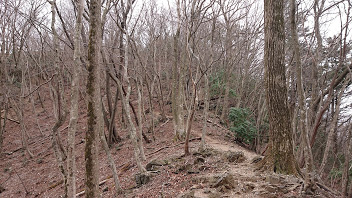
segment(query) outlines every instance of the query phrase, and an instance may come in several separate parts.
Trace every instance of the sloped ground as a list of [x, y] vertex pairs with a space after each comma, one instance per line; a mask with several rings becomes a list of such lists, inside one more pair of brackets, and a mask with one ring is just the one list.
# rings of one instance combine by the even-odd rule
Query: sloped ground
[[[301, 180], [293, 177], [257, 172], [252, 159], [260, 160], [256, 154], [226, 140], [227, 130], [218, 125], [215, 118], [209, 118], [213, 121], [208, 123], [208, 132], [206, 137], [207, 149], [203, 151], [198, 151], [200, 135], [203, 123], [202, 117], [197, 115], [193, 126], [191, 147], [192, 155], [183, 157], [183, 150], [184, 144], [180, 142], [173, 142], [173, 128], [171, 118], [162, 123], [157, 123], [155, 135], [156, 141], [145, 145], [147, 160], [144, 164], [150, 172], [150, 181], [142, 185], [137, 185], [135, 177], [137, 170], [133, 157], [133, 148], [128, 136], [128, 130], [120, 130], [119, 134], [124, 138], [122, 142], [113, 146], [111, 151], [119, 172], [120, 183], [125, 191], [123, 195], [118, 195], [117, 197], [231, 197], [300, 197]], [[30, 117], [34, 113], [29, 105], [25, 105], [25, 117], [26, 127], [29, 137], [29, 147], [35, 158], [29, 158], [21, 148], [21, 139], [20, 126], [13, 122], [8, 122], [4, 138], [4, 154], [0, 156], [0, 186], [5, 189], [0, 193], [0, 197], [8, 198], [27, 197], [61, 197], [64, 191], [62, 180], [51, 145], [51, 128], [54, 124], [54, 118], [51, 112], [52, 107], [48, 95], [44, 103], [46, 111], [41, 108], [36, 104], [38, 116], [38, 122], [43, 131], [44, 135], [40, 134], [35, 117]], [[84, 183], [84, 142], [86, 125], [85, 108], [82, 102], [78, 130], [76, 137], [77, 193], [80, 193], [79, 197], [83, 197]], [[114, 184], [104, 151], [101, 149], [99, 162], [102, 197], [115, 197]], [[63, 143], [66, 144], [67, 130], [67, 122], [59, 129]], [[11, 110], [10, 118], [17, 119]], [[150, 139], [152, 134], [147, 134]]]
[[[191, 194], [195, 197], [298, 197], [298, 190], [300, 186], [300, 180], [294, 177], [275, 174], [269, 173], [271, 174], [256, 171], [256, 167], [255, 165], [261, 158], [260, 156], [237, 145], [212, 138], [207, 135], [206, 139], [209, 147], [223, 155], [223, 160], [219, 163], [224, 163], [224, 167], [217, 169], [215, 173], [202, 175], [198, 177], [198, 181], [204, 182], [204, 184], [193, 186], [194, 190], [189, 192]], [[232, 155], [238, 155], [240, 156], [238, 160], [232, 160]], [[201, 189], [197, 187], [202, 186]]]

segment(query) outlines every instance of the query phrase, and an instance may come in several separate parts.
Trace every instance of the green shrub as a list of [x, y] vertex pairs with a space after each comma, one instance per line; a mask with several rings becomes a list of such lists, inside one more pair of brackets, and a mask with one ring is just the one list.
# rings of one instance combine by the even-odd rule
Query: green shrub
[[[335, 167], [330, 170], [329, 175], [328, 174], [329, 179], [342, 179], [343, 171], [344, 167], [345, 159], [343, 155], [344, 154], [339, 154], [338, 157], [338, 161], [340, 165], [337, 166], [339, 167]], [[352, 180], [352, 169], [349, 169], [348, 174], [349, 180]], [[349, 162], [349, 166], [351, 165]]]
[[239, 140], [243, 142], [248, 144], [252, 144], [257, 134], [257, 130], [256, 129], [254, 120], [250, 118], [250, 112], [248, 109], [244, 108], [230, 108], [229, 113], [229, 120], [231, 124], [230, 129]]
[[338, 178], [342, 178], [342, 169], [334, 168], [329, 172], [329, 179]]
[[224, 88], [223, 77], [223, 72], [218, 72], [214, 74], [213, 74], [209, 77], [210, 85], [210, 93], [211, 97], [220, 95], [222, 92]]
[[[223, 94], [225, 91], [224, 73], [223, 71], [222, 71], [218, 71], [220, 72], [215, 73], [211, 75], [210, 75], [209, 79], [210, 85], [210, 95], [211, 97], [218, 96], [221, 94]], [[229, 95], [231, 97], [235, 97], [236, 95], [236, 94], [235, 90], [230, 88]], [[234, 78], [233, 76], [230, 78]]]

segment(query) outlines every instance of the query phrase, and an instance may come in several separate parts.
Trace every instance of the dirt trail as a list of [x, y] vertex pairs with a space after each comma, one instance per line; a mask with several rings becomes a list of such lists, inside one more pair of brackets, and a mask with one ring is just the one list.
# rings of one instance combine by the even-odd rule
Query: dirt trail
[[236, 152], [240, 151], [243, 152], [246, 158], [245, 164], [246, 162], [250, 163], [251, 159], [258, 156], [255, 152], [251, 151], [248, 150], [236, 144], [234, 144], [223, 141], [218, 140], [211, 137], [207, 135], [205, 139], [206, 140], [206, 144], [216, 150], [223, 152], [231, 151]]
[[225, 178], [228, 174], [232, 178], [233, 188], [229, 188], [227, 183], [223, 188], [213, 188], [211, 184], [204, 188], [198, 187], [197, 185], [192, 189], [194, 193], [193, 196], [197, 198], [230, 197], [251, 197], [255, 198], [266, 197], [296, 197], [299, 184], [297, 179], [289, 176], [284, 176], [276, 174], [269, 174], [260, 172], [255, 170], [256, 168], [252, 162], [254, 158], [259, 157], [259, 155], [240, 146], [226, 141], [213, 138], [207, 135], [206, 140], [207, 147], [211, 148], [221, 153], [236, 152], [242, 152], [246, 159], [241, 163], [228, 163], [224, 169], [220, 169], [213, 173], [200, 176], [200, 177], [213, 178]]
[[[223, 172], [219, 174], [224, 174], [227, 172], [234, 176], [238, 181], [239, 188], [239, 191], [231, 192], [226, 194], [222, 195], [222, 197], [261, 197], [254, 194], [243, 192], [238, 192], [240, 191], [244, 191], [250, 186], [252, 186], [248, 188], [253, 188], [253, 187], [258, 189], [261, 186], [258, 182], [259, 178], [256, 176], [255, 167], [251, 163], [253, 158], [258, 157], [256, 153], [248, 150], [238, 145], [215, 139], [209, 136], [206, 136], [206, 144], [215, 150], [219, 151], [223, 153], [230, 151], [235, 152], [243, 152], [246, 159], [243, 163], [235, 164], [229, 164], [228, 170], [223, 171]], [[199, 189], [195, 191], [195, 197], [210, 197], [215, 195], [209, 195], [205, 193], [203, 189]], [[207, 176], [212, 176], [220, 173], [216, 173]]]

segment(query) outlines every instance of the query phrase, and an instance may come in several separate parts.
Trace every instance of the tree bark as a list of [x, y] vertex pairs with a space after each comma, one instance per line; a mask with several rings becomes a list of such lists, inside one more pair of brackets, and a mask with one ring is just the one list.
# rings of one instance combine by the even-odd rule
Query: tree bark
[[298, 174], [297, 168], [293, 152], [291, 120], [288, 113], [289, 111], [287, 98], [287, 94], [284, 58], [285, 60], [285, 53], [284, 49], [285, 41], [284, 20], [284, 16], [283, 12], [284, 8], [284, 2], [275, 0], [264, 0], [264, 19], [265, 39], [264, 54], [265, 74], [266, 96], [267, 106], [268, 112], [270, 137], [269, 142], [268, 154], [259, 164], [260, 168], [283, 174]]
[[229, 20], [226, 13], [223, 13], [225, 21], [226, 27], [225, 45], [224, 66], [224, 72], [223, 77], [225, 88], [224, 98], [220, 118], [220, 122], [225, 123], [224, 119], [227, 114], [228, 110], [229, 102], [230, 84], [231, 80], [230, 81], [231, 74], [233, 69], [229, 68], [234, 66], [230, 63], [230, 58], [231, 52], [232, 42], [231, 38], [232, 34], [232, 28]]
[[88, 70], [87, 90], [88, 102], [88, 124], [86, 136], [85, 156], [86, 168], [86, 176], [85, 180], [86, 192], [86, 198], [93, 198], [100, 197], [99, 188], [99, 168], [98, 157], [99, 135], [103, 133], [103, 119], [101, 102], [100, 83], [100, 78], [101, 68], [99, 60], [100, 60], [101, 28], [101, 0], [91, 0], [89, 8], [90, 18], [90, 28], [88, 50], [88, 63], [89, 61]]
[[311, 64], [312, 71], [311, 74], [311, 86], [312, 90], [311, 95], [311, 99], [309, 111], [310, 118], [309, 122], [309, 126], [313, 125], [315, 120], [314, 119], [316, 113], [317, 115], [317, 106], [313, 104], [315, 103], [313, 101], [317, 100], [319, 96], [318, 94], [319, 92], [319, 88], [318, 71], [319, 73], [318, 68], [322, 58], [323, 47], [322, 44], [322, 38], [320, 30], [320, 23], [321, 11], [322, 7], [319, 6], [319, 1], [321, 0], [314, 0], [314, 8], [313, 6], [314, 12], [314, 34], [316, 38], [317, 42], [317, 47], [314, 54], [313, 60], [313, 64]]
[[186, 134], [185, 143], [185, 154], [186, 156], [190, 154], [189, 147], [189, 142], [191, 130], [194, 116], [195, 110], [195, 105], [197, 93], [197, 90], [195, 82], [192, 82], [193, 94], [191, 103], [190, 108], [188, 113]]
[[178, 63], [180, 60], [180, 52], [178, 40], [180, 40], [181, 22], [180, 23], [181, 17], [180, 2], [179, 0], [177, 1], [177, 5], [178, 23], [176, 33], [174, 37], [173, 48], [174, 46], [174, 55], [173, 70], [172, 97], [172, 106], [173, 120], [175, 135], [175, 139], [180, 139], [184, 134], [183, 106], [182, 87], [183, 89], [182, 82], [183, 79], [182, 76], [183, 71], [181, 67]]
[[106, 140], [104, 132], [102, 131], [103, 133], [100, 134], [100, 138], [102, 143], [102, 145], [107, 155], [110, 167], [112, 169], [114, 181], [115, 183], [115, 187], [116, 195], [118, 195], [122, 193], [122, 190], [118, 176], [118, 174], [116, 166], [111, 154], [108, 144]]
[[[136, 80], [136, 84], [138, 97], [138, 112], [137, 110], [139, 124], [138, 125], [138, 132], [137, 137], [138, 147], [140, 151], [140, 157], [143, 159], [141, 160], [146, 160], [146, 157], [144, 152], [143, 141], [143, 132], [142, 115], [142, 94], [141, 87], [138, 82], [138, 80]], [[154, 142], [155, 141], [155, 137], [153, 133]], [[142, 82], [139, 83], [142, 84]]]
[[204, 99], [204, 112], [203, 110], [204, 118], [202, 132], [202, 134], [200, 148], [201, 151], [205, 149], [205, 139], [207, 128], [209, 105], [209, 80], [207, 74], [205, 74], [204, 77], [205, 85], [204, 90], [205, 94]]
[[[0, 154], [1, 156], [3, 149], [2, 151], [3, 147], [3, 135], [5, 131], [6, 124], [9, 107], [8, 104], [8, 99], [6, 99], [6, 101], [4, 96], [3, 99], [1, 106], [0, 104]], [[2, 118], [2, 113], [4, 110], [4, 115]]]
[[[2, 100], [1, 102], [2, 97], [2, 93], [0, 93], [1, 94], [0, 96], [0, 156], [2, 153], [3, 137], [3, 132], [4, 132], [3, 128], [6, 128], [2, 126], [6, 123], [7, 111], [6, 109], [6, 112], [3, 120], [2, 116], [2, 111], [4, 102]], [[2, 119], [3, 121], [4, 119], [4, 124], [2, 124]], [[1, 76], [1, 70], [0, 72], [0, 78]], [[0, 87], [2, 87], [1, 85], [0, 83]]]
[[348, 197], [348, 192], [349, 174], [349, 165], [352, 146], [352, 124], [350, 123], [347, 130], [348, 134], [348, 137], [346, 141], [345, 148], [348, 148], [344, 150], [344, 154], [345, 160], [343, 169], [342, 182], [342, 196], [344, 196], [346, 198]]
[[73, 75], [71, 85], [71, 100], [70, 117], [68, 130], [67, 145], [67, 182], [66, 186], [65, 186], [68, 198], [76, 198], [76, 176], [75, 147], [75, 136], [77, 129], [78, 114], [79, 98], [80, 78], [81, 68], [80, 70], [81, 64], [80, 57], [81, 49], [80, 51], [81, 45], [80, 39], [82, 26], [82, 18], [84, 6], [83, 4], [84, 0], [79, 0], [77, 4], [77, 14], [75, 31], [74, 42], [74, 62], [75, 64], [73, 70]]

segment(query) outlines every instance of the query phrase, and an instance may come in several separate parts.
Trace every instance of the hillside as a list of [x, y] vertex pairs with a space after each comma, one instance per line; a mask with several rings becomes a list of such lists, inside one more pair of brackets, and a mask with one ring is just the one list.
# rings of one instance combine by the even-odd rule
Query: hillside
[[[171, 115], [166, 121], [156, 123], [156, 141], [144, 145], [147, 158], [143, 163], [147, 168], [150, 178], [136, 181], [135, 175], [138, 171], [133, 156], [133, 147], [128, 137], [129, 133], [127, 129], [117, 131], [123, 138], [122, 142], [116, 144], [110, 149], [119, 172], [119, 177], [124, 193], [118, 197], [267, 197], [302, 197], [302, 180], [294, 177], [256, 171], [256, 163], [262, 158], [255, 153], [235, 144], [228, 130], [221, 126], [216, 117], [210, 116], [207, 124], [208, 130], [206, 137], [207, 148], [203, 151], [198, 151], [203, 120], [201, 112], [197, 112], [193, 126], [190, 146], [192, 155], [183, 157], [184, 142], [180, 141], [173, 141], [173, 128]], [[52, 105], [48, 97], [44, 99], [45, 111], [38, 103], [35, 110], [38, 115], [38, 123], [33, 113], [33, 109], [26, 103], [24, 112], [26, 128], [29, 139], [29, 149], [35, 156], [30, 159], [21, 148], [20, 125], [14, 121], [18, 119], [10, 109], [9, 118], [13, 121], [8, 121], [4, 138], [4, 152], [0, 160], [1, 173], [0, 178], [2, 190], [0, 197], [8, 198], [13, 197], [61, 197], [64, 193], [64, 187], [62, 177], [57, 164], [52, 147], [51, 138], [51, 129], [54, 124], [54, 117], [49, 110]], [[78, 197], [84, 197], [84, 179], [85, 175], [84, 154], [86, 123], [86, 115], [83, 100], [81, 102], [79, 125], [76, 137], [77, 188]], [[100, 189], [103, 197], [115, 197], [114, 183], [105, 153], [101, 147], [99, 160], [100, 166]], [[67, 122], [59, 129], [62, 143], [66, 145], [67, 131]], [[331, 192], [321, 190], [318, 197], [332, 197]], [[38, 124], [44, 132], [42, 136], [39, 131]]]
[[0, 198], [16, 197], [85, 197], [89, 198], [108, 197], [211, 197], [352, 197], [352, 43], [351, 28], [352, 4], [350, 0], [280, 1], [276, 0], [43, 0], [0, 0]]

